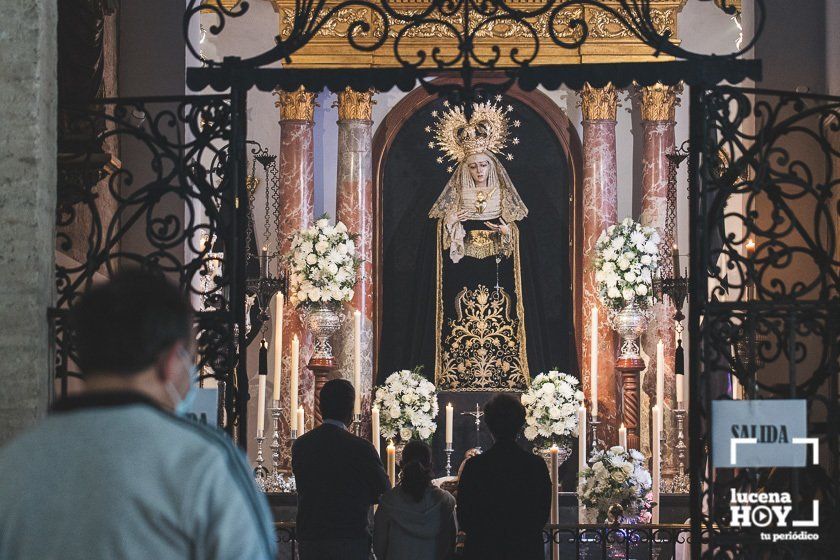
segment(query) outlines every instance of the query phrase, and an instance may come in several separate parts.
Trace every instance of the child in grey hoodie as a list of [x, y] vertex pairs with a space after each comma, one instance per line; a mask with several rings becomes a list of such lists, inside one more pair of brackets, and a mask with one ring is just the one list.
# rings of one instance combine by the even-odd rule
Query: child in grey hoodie
[[404, 447], [401, 463], [400, 482], [382, 496], [375, 517], [373, 542], [377, 560], [448, 560], [452, 557], [456, 530], [454, 513], [455, 499], [451, 494], [434, 486], [432, 482], [431, 448], [421, 441], [413, 440]]

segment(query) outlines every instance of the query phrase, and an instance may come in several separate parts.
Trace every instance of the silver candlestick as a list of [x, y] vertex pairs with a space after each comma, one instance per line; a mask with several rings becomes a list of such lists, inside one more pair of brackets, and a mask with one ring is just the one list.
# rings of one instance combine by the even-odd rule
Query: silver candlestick
[[682, 409], [677, 409], [673, 411], [676, 419], [677, 441], [675, 449], [677, 458], [677, 473], [670, 482], [669, 492], [677, 494], [687, 494], [690, 490], [690, 480], [685, 467], [687, 447], [685, 443], [685, 425], [686, 410]]
[[272, 467], [274, 472], [279, 471], [280, 461], [280, 439], [279, 435], [280, 427], [280, 418], [281, 414], [280, 403], [278, 400], [274, 400], [272, 404], [271, 413], [273, 428], [272, 438], [270, 446], [272, 453]]
[[591, 427], [591, 448], [590, 455], [594, 454], [595, 452], [599, 450], [598, 429], [599, 424], [601, 423], [597, 420], [597, 416], [592, 416], [589, 423]]
[[297, 439], [298, 435], [298, 430], [296, 429], [291, 429], [290, 440], [293, 442]]
[[352, 423], [352, 431], [357, 437], [361, 437], [361, 424], [362, 426], [361, 418], [361, 414], [359, 413], [354, 414], [354, 419]]
[[447, 459], [445, 468], [446, 476], [450, 478], [452, 469], [451, 462], [451, 457], [454, 450], [452, 444], [452, 442], [448, 442], [444, 451], [445, 451]]
[[256, 439], [257, 443], [257, 455], [256, 460], [257, 466], [254, 470], [254, 474], [257, 479], [265, 478], [267, 474], [267, 470], [264, 465], [263, 449], [263, 445], [264, 437], [263, 432], [258, 431]]

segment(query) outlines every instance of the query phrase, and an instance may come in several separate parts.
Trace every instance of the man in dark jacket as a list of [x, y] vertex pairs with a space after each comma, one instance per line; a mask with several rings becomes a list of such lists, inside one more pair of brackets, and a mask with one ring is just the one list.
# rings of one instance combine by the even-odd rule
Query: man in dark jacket
[[380, 459], [371, 443], [348, 432], [347, 428], [352, 418], [355, 394], [352, 384], [342, 378], [326, 382], [321, 392], [320, 402], [323, 424], [297, 439], [292, 447], [292, 468], [296, 479], [298, 495], [297, 536], [301, 560], [369, 560], [371, 547], [371, 535], [368, 522], [369, 509], [390, 485]]
[[466, 533], [465, 558], [472, 560], [539, 560], [544, 559], [543, 529], [549, 518], [551, 499], [551, 483], [544, 459], [523, 450], [516, 443], [514, 439], [525, 423], [525, 411], [518, 398], [508, 394], [499, 394], [486, 404], [484, 418], [496, 442], [488, 451], [469, 460], [465, 466], [459, 482], [457, 497], [457, 515], [461, 529]]

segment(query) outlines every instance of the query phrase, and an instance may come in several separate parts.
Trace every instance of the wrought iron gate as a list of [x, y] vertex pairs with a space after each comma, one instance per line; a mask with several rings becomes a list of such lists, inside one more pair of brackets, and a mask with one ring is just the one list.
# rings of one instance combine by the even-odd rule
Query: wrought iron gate
[[244, 107], [229, 95], [105, 99], [88, 106], [61, 108], [57, 224], [56, 303], [50, 311], [56, 348], [55, 376], [65, 394], [72, 378], [81, 376], [75, 367], [74, 350], [65, 319], [69, 306], [98, 280], [128, 266], [157, 271], [179, 285], [193, 302], [201, 378], [218, 380], [225, 430], [244, 442], [247, 381], [244, 347], [245, 289], [245, 250], [248, 200], [244, 185], [245, 135]]
[[[840, 199], [840, 99], [785, 92], [718, 87], [691, 90], [691, 250], [692, 262], [691, 313], [691, 492], [694, 558], [834, 558], [840, 504], [838, 366], [840, 323], [840, 223], [837, 212]], [[746, 469], [713, 469], [710, 462], [711, 401], [730, 397], [730, 372], [745, 389], [746, 399], [806, 399], [809, 436], [820, 439], [822, 463], [804, 468]], [[730, 529], [729, 490], [790, 492], [793, 502], [792, 519], [797, 519], [800, 508], [807, 519], [813, 500], [820, 500], [820, 542], [766, 542], [757, 531]]]

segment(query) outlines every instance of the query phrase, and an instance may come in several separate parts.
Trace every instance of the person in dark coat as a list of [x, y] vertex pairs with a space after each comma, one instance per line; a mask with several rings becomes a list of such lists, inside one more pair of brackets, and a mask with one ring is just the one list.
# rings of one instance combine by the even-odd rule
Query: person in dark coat
[[300, 560], [368, 560], [371, 552], [371, 533], [368, 521], [370, 508], [389, 487], [388, 479], [379, 457], [371, 443], [350, 433], [347, 428], [352, 419], [355, 393], [353, 386], [347, 380], [337, 379], [327, 382], [321, 390], [320, 407], [323, 419], [322, 425], [299, 437], [292, 446], [292, 469], [297, 483], [298, 501], [296, 532]]
[[457, 516], [460, 528], [465, 534], [464, 557], [469, 560], [544, 560], [543, 529], [549, 518], [551, 499], [551, 484], [548, 470], [543, 459], [520, 448], [514, 439], [525, 424], [525, 411], [519, 399], [509, 394], [499, 394], [484, 406], [484, 419], [496, 442], [488, 451], [468, 460], [459, 481], [457, 496]]

